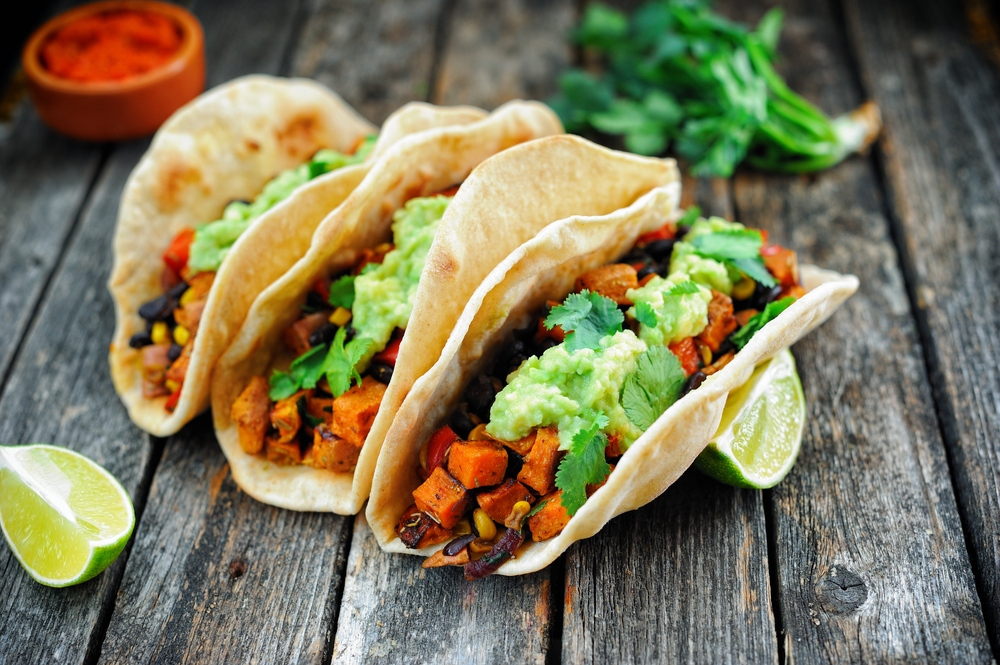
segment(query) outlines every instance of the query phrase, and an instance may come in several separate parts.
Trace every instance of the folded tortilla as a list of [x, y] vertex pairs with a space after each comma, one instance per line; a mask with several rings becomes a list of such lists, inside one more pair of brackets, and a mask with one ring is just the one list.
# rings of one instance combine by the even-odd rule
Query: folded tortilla
[[[546, 300], [560, 299], [573, 290], [575, 278], [591, 269], [614, 261], [632, 247], [639, 235], [663, 225], [666, 218], [664, 202], [679, 194], [653, 188], [637, 197], [634, 189], [621, 188], [615, 212], [605, 211], [610, 193], [574, 180], [581, 165], [607, 177], [617, 172], [630, 157], [605, 151], [580, 140], [575, 155], [529, 155], [525, 149], [514, 149], [488, 162], [507, 191], [532, 193], [500, 202], [483, 197], [464, 211], [469, 220], [492, 215], [496, 205], [504, 204], [506, 216], [532, 215], [540, 208], [553, 205], [543, 197], [561, 196], [560, 218], [505, 259], [486, 277], [469, 300], [434, 366], [417, 381], [402, 404], [385, 438], [375, 473], [366, 517], [384, 551], [430, 556], [444, 545], [407, 549], [395, 532], [402, 513], [413, 504], [412, 492], [423, 482], [416, 473], [422, 446], [460, 402], [467, 383], [485, 369], [514, 331], [527, 325]], [[859, 287], [857, 278], [802, 265], [801, 275], [806, 294], [757, 333], [729, 364], [671, 406], [622, 456], [605, 484], [591, 496], [558, 536], [543, 542], [528, 541], [497, 572], [504, 575], [526, 574], [547, 566], [576, 541], [593, 536], [613, 517], [651, 502], [684, 472], [709, 442], [719, 424], [728, 393], [748, 380], [756, 364], [793, 343], [822, 322]], [[549, 192], [531, 191], [531, 185], [541, 180], [566, 180]]]
[[142, 393], [140, 350], [129, 347], [129, 338], [146, 326], [138, 314], [140, 305], [163, 294], [158, 278], [163, 268], [161, 256], [179, 230], [217, 218], [229, 200], [254, 198], [269, 179], [310, 159], [321, 147], [347, 152], [362, 138], [378, 131], [329, 90], [310, 80], [249, 75], [213, 89], [181, 109], [160, 128], [150, 147], [129, 178], [123, 194], [114, 241], [114, 265], [109, 285], [115, 304], [117, 325], [110, 353], [112, 380], [134, 423], [156, 436], [170, 436], [209, 405], [210, 374], [217, 359], [231, 342], [255, 297], [304, 255], [320, 221], [347, 198], [382, 153], [405, 136], [442, 126], [467, 124], [484, 118], [487, 112], [469, 107], [446, 108], [417, 103], [406, 105], [386, 120], [370, 156], [361, 164], [344, 167], [310, 180], [254, 221], [230, 249], [217, 272], [200, 322], [179, 402], [172, 413], [163, 408], [167, 397], [145, 398]]
[[[489, 271], [519, 245], [536, 234], [548, 219], [533, 215], [521, 217], [498, 214], [468, 219], [464, 211], [485, 193], [507, 185], [481, 174], [490, 172], [484, 161], [509, 147], [563, 131], [557, 117], [544, 105], [532, 102], [510, 102], [477, 123], [423, 132], [401, 140], [385, 152], [350, 197], [321, 223], [305, 256], [290, 271], [265, 290], [253, 304], [236, 339], [218, 362], [212, 381], [212, 407], [217, 437], [229, 461], [234, 479], [243, 490], [260, 501], [285, 508], [355, 514], [366, 500], [382, 439], [398, 407], [415, 380], [434, 363], [466, 301]], [[341, 473], [304, 466], [282, 466], [242, 451], [237, 426], [230, 417], [232, 405], [253, 376], [270, 376], [272, 369], [284, 370], [293, 358], [279, 336], [296, 318], [314, 280], [351, 268], [360, 252], [391, 238], [392, 214], [411, 198], [433, 194], [464, 181], [440, 222], [420, 279], [415, 302], [389, 384], [353, 472]], [[531, 192], [550, 191], [547, 182], [537, 182], [520, 192], [508, 192], [506, 196], [538, 198]]]

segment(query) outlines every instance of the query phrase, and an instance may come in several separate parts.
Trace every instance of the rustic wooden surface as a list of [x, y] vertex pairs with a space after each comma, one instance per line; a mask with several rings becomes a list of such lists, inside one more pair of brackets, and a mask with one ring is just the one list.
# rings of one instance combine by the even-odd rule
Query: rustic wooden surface
[[[0, 442], [48, 441], [78, 449], [108, 467], [133, 495], [141, 521], [128, 551], [104, 575], [73, 589], [51, 590], [31, 582], [5, 548], [0, 554], [0, 663], [95, 662], [704, 662], [991, 661], [1000, 635], [1000, 469], [997, 260], [1000, 177], [996, 166], [998, 71], [967, 41], [960, 9], [927, 4], [788, 1], [781, 67], [793, 86], [831, 113], [847, 110], [867, 94], [879, 101], [888, 128], [876, 153], [814, 177], [774, 177], [743, 171], [733, 180], [685, 181], [685, 201], [766, 229], [814, 263], [860, 275], [863, 289], [830, 322], [794, 348], [811, 410], [801, 458], [790, 476], [771, 492], [736, 491], [690, 472], [653, 504], [617, 519], [540, 574], [467, 583], [455, 570], [422, 570], [414, 557], [381, 554], [364, 520], [277, 510], [252, 501], [235, 487], [205, 416], [168, 441], [152, 439], [132, 426], [114, 393], [105, 367], [114, 314], [104, 284], [111, 266], [110, 242], [122, 184], [148, 142], [88, 147], [52, 134], [23, 99], [0, 127]], [[481, 0], [234, 2], [195, 0], [191, 7], [205, 25], [209, 86], [252, 71], [311, 76], [330, 86], [375, 123], [412, 98], [493, 108], [509, 98], [547, 98], [561, 69], [576, 56], [563, 38], [580, 13], [576, 0], [485, 2]], [[718, 4], [728, 16], [753, 22], [770, 2]]]

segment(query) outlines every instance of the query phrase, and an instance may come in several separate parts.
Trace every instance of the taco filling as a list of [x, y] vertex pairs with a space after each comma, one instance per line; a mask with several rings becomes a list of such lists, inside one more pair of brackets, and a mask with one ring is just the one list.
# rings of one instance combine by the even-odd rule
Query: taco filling
[[402, 337], [408, 323], [420, 277], [437, 228], [457, 187], [438, 195], [411, 199], [393, 215], [393, 242], [362, 251], [351, 269], [313, 284], [302, 307], [302, 316], [281, 334], [283, 342], [295, 356], [286, 373], [275, 369], [270, 378], [255, 376], [232, 405], [231, 416], [237, 427], [242, 451], [282, 465], [300, 464], [338, 472], [350, 472], [355, 466], [391, 379]]
[[171, 413], [178, 403], [194, 344], [194, 340], [215, 275], [231, 248], [253, 221], [287, 198], [299, 187], [312, 179], [340, 168], [362, 162], [373, 149], [376, 137], [370, 136], [361, 140], [349, 154], [327, 149], [318, 150], [310, 161], [281, 173], [265, 184], [260, 194], [252, 201], [232, 201], [226, 206], [220, 219], [180, 231], [162, 256], [163, 266], [160, 281], [164, 294], [140, 306], [138, 314], [146, 323], [146, 328], [129, 338], [130, 347], [141, 350], [143, 396], [147, 398], [167, 397], [164, 408]]
[[620, 262], [592, 269], [576, 279], [575, 290], [561, 302], [549, 301], [529, 326], [516, 332], [488, 369], [468, 383], [460, 405], [422, 447], [418, 475], [425, 480], [413, 493], [414, 504], [401, 515], [395, 531], [406, 547], [416, 549], [448, 543], [424, 562], [424, 567], [463, 565], [470, 580], [494, 573], [528, 537], [537, 542], [557, 537], [572, 517], [607, 480], [620, 457], [669, 406], [727, 365], [760, 329], [802, 295], [795, 252], [767, 242], [766, 233], [715, 217], [704, 219], [694, 207], [681, 219], [642, 236]]

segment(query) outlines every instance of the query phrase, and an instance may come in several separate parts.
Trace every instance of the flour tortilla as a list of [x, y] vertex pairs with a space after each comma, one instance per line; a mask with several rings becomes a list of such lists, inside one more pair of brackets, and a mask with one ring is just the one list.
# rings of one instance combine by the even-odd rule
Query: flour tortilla
[[[441, 548], [441, 544], [417, 550], [407, 549], [394, 531], [401, 515], [413, 502], [412, 493], [422, 482], [416, 473], [421, 446], [456, 407], [468, 382], [487, 367], [513, 331], [529, 323], [532, 316], [548, 299], [558, 299], [571, 291], [577, 275], [613, 260], [629, 250], [639, 234], [663, 224], [663, 217], [656, 217], [658, 191], [653, 190], [630, 206], [604, 216], [573, 216], [551, 225], [498, 265], [476, 290], [454, 328], [436, 364], [417, 381], [402, 404], [383, 444], [366, 513], [367, 519], [384, 551], [428, 556]], [[798, 340], [829, 317], [858, 287], [858, 279], [805, 265], [800, 271], [807, 293], [755, 335], [725, 368], [708, 378], [701, 387], [676, 402], [626, 451], [605, 485], [593, 494], [557, 537], [538, 543], [528, 540], [515, 557], [498, 569], [501, 575], [518, 575], [536, 571], [550, 564], [574, 542], [594, 535], [613, 517], [653, 501], [689, 467], [717, 430], [728, 393], [748, 380], [755, 365]], [[508, 187], [516, 192], [540, 175], [527, 168], [511, 177]], [[532, 196], [514, 201], [509, 215], [528, 214], [540, 201]], [[577, 214], [587, 214], [592, 192], [575, 192]], [[470, 218], [490, 212], [475, 208], [465, 211]]]
[[[357, 513], [367, 497], [381, 442], [397, 409], [415, 380], [434, 363], [455, 321], [479, 282], [508, 254], [561, 214], [541, 214], [559, 207], [558, 184], [542, 179], [514, 191], [492, 176], [492, 155], [524, 152], [544, 159], [546, 142], [576, 146], [578, 140], [562, 137], [531, 141], [563, 131], [558, 119], [546, 106], [531, 102], [510, 102], [475, 124], [420, 133], [402, 140], [384, 154], [352, 195], [319, 226], [308, 254], [255, 301], [235, 341], [219, 361], [212, 382], [212, 405], [217, 437], [229, 461], [234, 478], [243, 490], [260, 501], [289, 509]], [[443, 217], [422, 274], [413, 309], [390, 383], [353, 473], [339, 473], [302, 466], [280, 466], [241, 451], [237, 426], [230, 419], [232, 404], [254, 375], [269, 376], [273, 368], [284, 369], [293, 358], [279, 338], [283, 330], [296, 320], [310, 286], [318, 277], [332, 275], [353, 265], [360, 251], [391, 239], [391, 215], [410, 198], [432, 194], [465, 180]], [[635, 167], [613, 178], [635, 180], [634, 189], [649, 189], [649, 179], [677, 180], [675, 168], [658, 160], [638, 160], [655, 166], [651, 175]], [[550, 201], [529, 215], [509, 215], [503, 202], [522, 197]], [[465, 211], [481, 200], [497, 201], [490, 214], [469, 218]], [[599, 179], [603, 174], [584, 163], [575, 168], [589, 179]]]
[[469, 107], [442, 108], [420, 103], [408, 104], [387, 119], [371, 155], [361, 164], [342, 168], [304, 183], [289, 197], [256, 219], [230, 250], [217, 273], [199, 327], [180, 399], [172, 414], [164, 408], [165, 397], [150, 399], [142, 397], [140, 351], [128, 347], [128, 339], [146, 326], [138, 314], [140, 305], [160, 295], [161, 255], [181, 228], [218, 218], [228, 201], [255, 198], [266, 182], [280, 172], [306, 162], [320, 147], [348, 151], [362, 138], [377, 131], [327, 88], [308, 80], [249, 75], [214, 89], [181, 109], [164, 124], [129, 179], [123, 195], [114, 242], [115, 262], [109, 286], [115, 302], [117, 325], [110, 355], [113, 382], [135, 424], [156, 436], [170, 436], [209, 405], [210, 374], [217, 359], [232, 340], [255, 297], [306, 253], [316, 226], [352, 192], [380, 155], [406, 135], [442, 126], [467, 124], [482, 119], [487, 112]]

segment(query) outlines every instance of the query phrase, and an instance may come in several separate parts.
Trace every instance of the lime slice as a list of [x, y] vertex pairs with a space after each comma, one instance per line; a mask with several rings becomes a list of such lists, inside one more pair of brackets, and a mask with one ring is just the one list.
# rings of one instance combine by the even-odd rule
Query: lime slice
[[719, 481], [732, 486], [763, 489], [773, 487], [785, 477], [793, 465], [800, 448], [806, 413], [805, 400], [791, 351], [785, 349], [768, 360], [758, 365], [747, 383], [730, 393], [716, 435], [694, 463], [698, 469]]
[[73, 451], [43, 444], [0, 448], [0, 527], [9, 546], [26, 571], [38, 582], [47, 586], [62, 587], [84, 582], [98, 574], [114, 561], [126, 544], [135, 526], [134, 508], [126, 491], [111, 474], [91, 460]]

